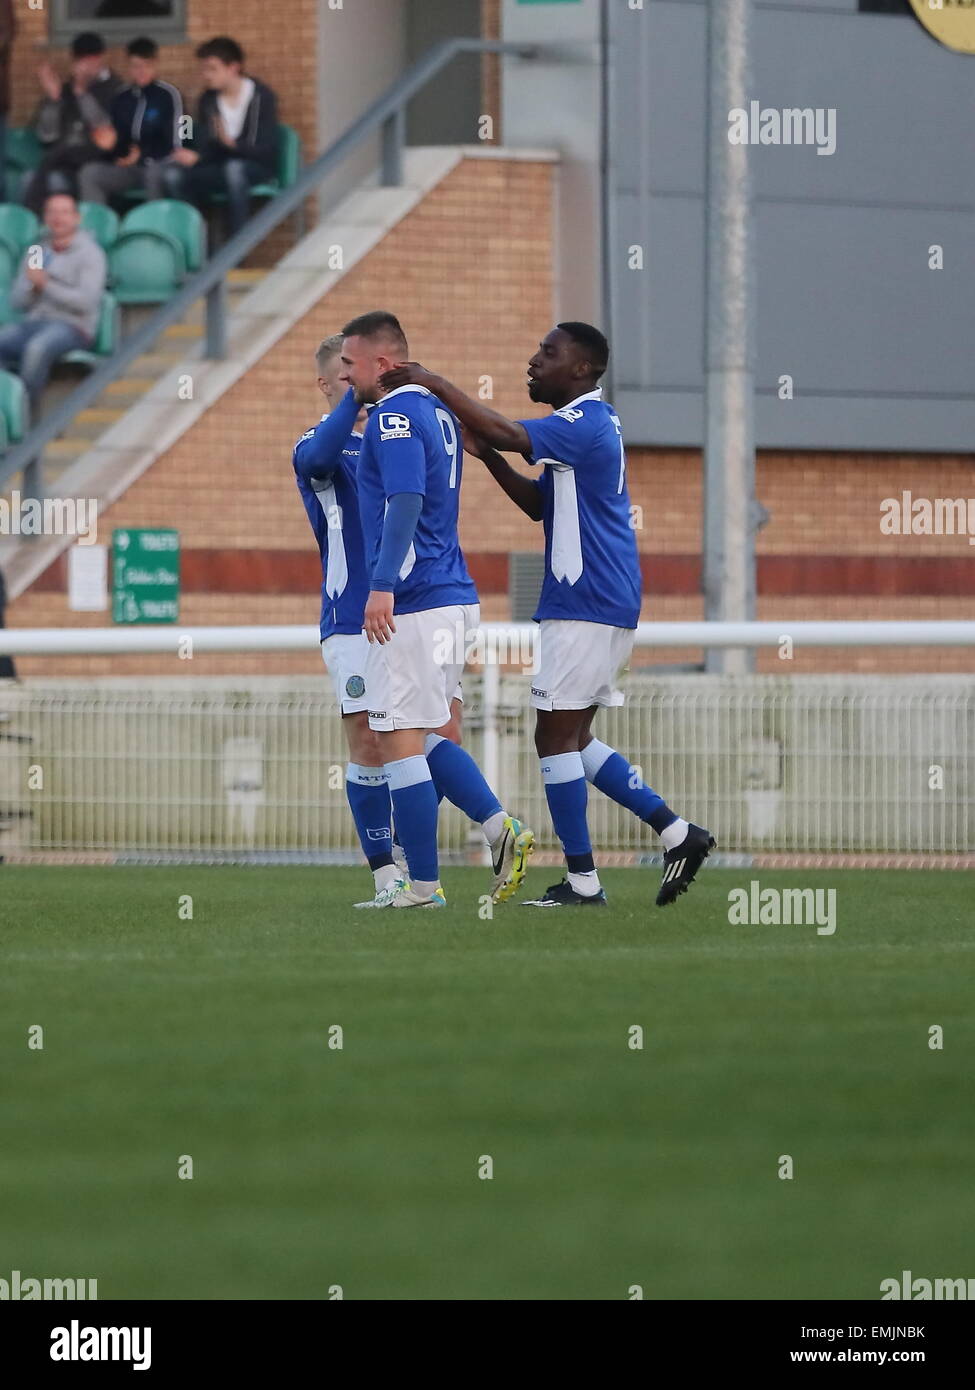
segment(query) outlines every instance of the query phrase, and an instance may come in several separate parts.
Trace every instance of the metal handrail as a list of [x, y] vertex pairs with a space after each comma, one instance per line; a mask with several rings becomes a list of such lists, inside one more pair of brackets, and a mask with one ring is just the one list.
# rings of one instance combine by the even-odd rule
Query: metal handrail
[[531, 60], [539, 54], [536, 46], [470, 38], [454, 38], [438, 43], [381, 95], [341, 136], [301, 172], [295, 184], [271, 200], [133, 334], [124, 339], [115, 354], [98, 367], [48, 415], [0, 459], [0, 487], [19, 470], [33, 471], [32, 487], [25, 487], [25, 495], [41, 496], [40, 459], [44, 447], [68, 426], [76, 414], [97, 398], [137, 358], [149, 350], [165, 329], [180, 320], [191, 304], [206, 296], [205, 357], [218, 360], [226, 354], [225, 286], [227, 273], [301, 205], [364, 139], [382, 127], [381, 180], [384, 186], [398, 185], [402, 180], [402, 153], [405, 140], [405, 108], [410, 99], [460, 53], [505, 54]]

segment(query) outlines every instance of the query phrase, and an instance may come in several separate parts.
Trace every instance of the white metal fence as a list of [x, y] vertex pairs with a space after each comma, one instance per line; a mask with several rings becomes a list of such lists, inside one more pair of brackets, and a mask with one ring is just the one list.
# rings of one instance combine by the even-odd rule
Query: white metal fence
[[[49, 858], [62, 854], [118, 858], [354, 862], [358, 857], [342, 779], [346, 758], [340, 721], [325, 677], [296, 679], [77, 680], [0, 682], [0, 853], [10, 858]], [[596, 732], [642, 768], [644, 777], [678, 810], [713, 828], [723, 851], [759, 853], [959, 855], [975, 850], [975, 684], [969, 676], [916, 677], [635, 675], [628, 677], [626, 707], [601, 715]], [[534, 751], [527, 679], [488, 668], [488, 679], [466, 678], [466, 741], [476, 759], [494, 769], [503, 800], [536, 827], [541, 847], [555, 847]], [[657, 838], [622, 809], [592, 790], [591, 820], [595, 845], [603, 855], [653, 853]], [[452, 808], [442, 818], [442, 844], [448, 855], [464, 853], [472, 842], [467, 822]]]

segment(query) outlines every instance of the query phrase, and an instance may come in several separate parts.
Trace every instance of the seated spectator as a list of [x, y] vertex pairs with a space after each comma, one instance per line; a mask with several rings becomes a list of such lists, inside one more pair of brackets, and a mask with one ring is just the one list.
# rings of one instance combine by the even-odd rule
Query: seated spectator
[[81, 226], [76, 201], [68, 194], [51, 194], [44, 203], [44, 220], [46, 231], [39, 244], [28, 249], [10, 294], [11, 307], [25, 315], [22, 321], [0, 327], [0, 367], [18, 374], [24, 383], [34, 413], [55, 361], [71, 350], [89, 347], [95, 337], [101, 302], [106, 282], [106, 258], [100, 246]]
[[79, 175], [79, 187], [82, 200], [105, 204], [110, 197], [135, 188], [144, 189], [148, 198], [161, 198], [163, 163], [181, 144], [180, 122], [183, 114], [182, 100], [178, 89], [158, 77], [158, 46], [151, 38], [137, 38], [127, 45], [131, 85], [121, 90], [113, 99], [110, 113], [116, 141], [108, 162], [101, 160], [84, 164]]
[[177, 150], [163, 173], [165, 194], [204, 206], [213, 193], [226, 193], [230, 234], [238, 232], [249, 217], [251, 187], [274, 176], [277, 167], [278, 125], [276, 96], [268, 86], [243, 73], [245, 53], [233, 39], [219, 36], [201, 45], [197, 52], [206, 89], [200, 98], [191, 147]]
[[48, 193], [56, 191], [77, 194], [76, 173], [87, 162], [106, 158], [106, 152], [114, 148], [116, 135], [108, 114], [114, 97], [123, 83], [104, 63], [105, 47], [100, 35], [82, 32], [73, 39], [71, 77], [63, 83], [50, 63], [43, 63], [37, 75], [45, 94], [35, 116], [35, 131], [46, 152], [37, 170], [28, 177], [23, 196], [24, 204], [39, 213]]

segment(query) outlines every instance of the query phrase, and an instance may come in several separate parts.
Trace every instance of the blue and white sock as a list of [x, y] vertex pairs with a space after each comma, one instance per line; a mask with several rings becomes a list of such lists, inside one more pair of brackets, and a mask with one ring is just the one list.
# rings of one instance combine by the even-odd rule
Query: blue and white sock
[[391, 802], [386, 774], [382, 767], [368, 767], [349, 762], [346, 768], [346, 788], [347, 798], [364, 855], [373, 873], [377, 889], [382, 888], [391, 876], [388, 871], [392, 865]]
[[623, 756], [599, 740], [592, 739], [581, 752], [586, 778], [608, 796], [629, 810], [657, 832], [668, 850], [679, 844], [687, 833], [688, 823], [677, 816], [657, 793], [647, 786]]
[[539, 758], [547, 799], [554, 827], [565, 854], [570, 885], [577, 891], [589, 896], [599, 892], [600, 886], [593, 859], [587, 820], [588, 791], [582, 757], [578, 751]]
[[420, 754], [389, 763], [385, 766], [398, 834], [409, 866], [411, 885], [418, 894], [428, 896], [439, 883], [437, 841], [438, 800], [426, 758]]
[[439, 798], [445, 797], [473, 821], [481, 824], [489, 845], [501, 832], [506, 814], [472, 757], [464, 748], [437, 734], [429, 734], [425, 741], [425, 754]]

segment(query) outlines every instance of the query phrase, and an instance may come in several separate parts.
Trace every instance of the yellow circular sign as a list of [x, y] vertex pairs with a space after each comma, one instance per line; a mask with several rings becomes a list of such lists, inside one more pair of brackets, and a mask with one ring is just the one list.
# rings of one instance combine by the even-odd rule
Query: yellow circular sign
[[919, 20], [934, 37], [946, 46], [956, 51], [975, 54], [975, 0], [911, 0], [912, 7]]

